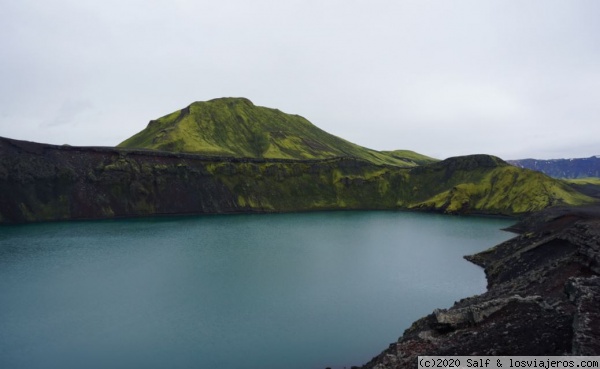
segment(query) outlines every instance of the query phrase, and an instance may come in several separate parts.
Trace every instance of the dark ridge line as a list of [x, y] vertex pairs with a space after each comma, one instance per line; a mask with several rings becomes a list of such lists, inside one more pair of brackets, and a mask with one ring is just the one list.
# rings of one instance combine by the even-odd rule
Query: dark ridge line
[[183, 152], [176, 152], [138, 148], [123, 148], [108, 146], [81, 146], [59, 145], [12, 139], [4, 137], [0, 137], [0, 141], [4, 141], [17, 148], [26, 151], [41, 154], [40, 150], [48, 150], [83, 152], [113, 153], [125, 156], [129, 155], [152, 156], [191, 159], [214, 162], [255, 163], [299, 163], [310, 164], [327, 163], [343, 161], [353, 161], [376, 167], [383, 167], [405, 169], [409, 169], [414, 167], [409, 167], [397, 166], [389, 164], [377, 164], [352, 156], [333, 156], [329, 158], [319, 159], [296, 159], [274, 158], [257, 158], [245, 157], [223, 156], [214, 156]]

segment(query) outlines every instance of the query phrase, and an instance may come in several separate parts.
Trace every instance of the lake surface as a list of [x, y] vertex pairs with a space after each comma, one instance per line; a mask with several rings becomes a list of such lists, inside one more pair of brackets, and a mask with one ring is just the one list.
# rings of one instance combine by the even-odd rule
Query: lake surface
[[113, 368], [322, 369], [328, 366], [338, 368], [365, 363], [397, 339], [412, 322], [436, 308], [449, 307], [456, 300], [486, 290], [484, 271], [462, 259], [463, 255], [481, 251], [513, 236], [499, 229], [513, 223], [509, 220], [399, 212], [327, 212], [321, 213], [208, 216], [84, 222], [69, 222], [0, 227], [0, 368]]

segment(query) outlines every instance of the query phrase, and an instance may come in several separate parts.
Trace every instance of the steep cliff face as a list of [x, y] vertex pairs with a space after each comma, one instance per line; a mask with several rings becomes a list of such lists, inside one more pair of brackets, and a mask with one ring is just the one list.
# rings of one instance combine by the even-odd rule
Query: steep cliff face
[[415, 322], [399, 339], [361, 368], [368, 369], [417, 368], [417, 356], [437, 355], [600, 355], [600, 315], [597, 310], [600, 297], [600, 206], [573, 209], [549, 209], [526, 219], [516, 227], [522, 234], [487, 251], [466, 258], [484, 267], [488, 281], [488, 292], [458, 301], [450, 309], [437, 309], [431, 314]]
[[352, 157], [341, 157], [322, 160], [299, 160], [210, 157], [188, 154], [112, 148], [89, 148], [47, 145], [0, 138], [0, 222], [20, 222], [65, 219], [102, 218], [163, 214], [306, 211], [332, 209], [417, 209], [456, 213], [483, 213], [512, 215], [541, 209], [556, 204], [583, 204], [593, 200], [571, 189], [563, 183], [537, 173], [512, 167], [495, 157], [482, 155], [453, 158], [437, 163], [410, 169], [386, 165], [378, 165]]
[[120, 151], [108, 148], [85, 148], [52, 146], [9, 140], [0, 140], [0, 220], [6, 222], [17, 222], [64, 219], [103, 218], [160, 214], [187, 213], [210, 213], [244, 211], [237, 208], [234, 195], [220, 182], [210, 175], [200, 163], [190, 163], [181, 157]]

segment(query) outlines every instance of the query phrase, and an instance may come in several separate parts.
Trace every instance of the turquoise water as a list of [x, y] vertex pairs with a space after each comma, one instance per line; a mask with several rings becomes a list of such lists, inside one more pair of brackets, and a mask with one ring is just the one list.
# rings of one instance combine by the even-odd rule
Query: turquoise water
[[463, 255], [478, 252], [512, 237], [499, 229], [512, 224], [510, 220], [395, 212], [329, 212], [297, 214], [207, 216], [86, 222], [69, 222], [0, 227], [0, 368], [220, 368], [224, 369], [277, 368], [340, 368], [363, 364], [397, 339], [413, 321], [439, 307], [448, 307], [456, 300], [485, 290], [484, 271], [462, 259]]

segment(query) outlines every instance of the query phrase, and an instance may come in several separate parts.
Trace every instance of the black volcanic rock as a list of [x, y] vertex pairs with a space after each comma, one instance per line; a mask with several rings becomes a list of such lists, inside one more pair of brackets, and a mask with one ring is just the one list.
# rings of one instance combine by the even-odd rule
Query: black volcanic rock
[[600, 206], [581, 209], [549, 209], [533, 215], [513, 227], [522, 234], [491, 249], [466, 258], [484, 267], [488, 282], [488, 289], [486, 293], [458, 301], [450, 309], [439, 309], [414, 323], [400, 339], [361, 368], [368, 369], [401, 368], [417, 368], [417, 356], [430, 355], [600, 355], [600, 315], [598, 308], [600, 300]]
[[600, 311], [597, 310], [600, 305], [600, 277], [595, 276], [588, 278], [574, 278], [570, 279], [567, 285], [566, 290], [570, 300], [574, 303], [576, 308], [573, 326], [574, 335], [573, 342], [573, 352], [578, 355], [587, 356], [599, 355], [600, 349], [600, 338], [598, 332], [600, 332]]

